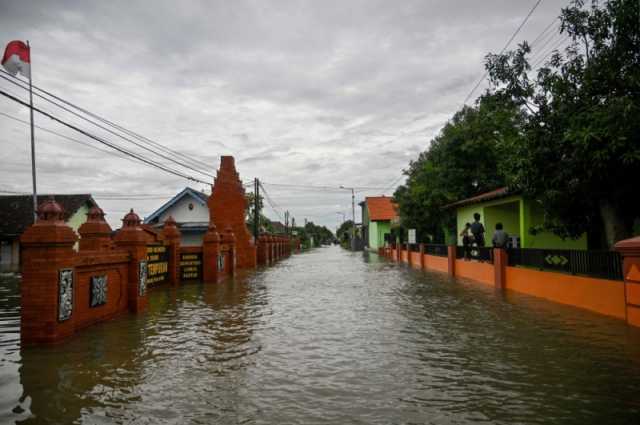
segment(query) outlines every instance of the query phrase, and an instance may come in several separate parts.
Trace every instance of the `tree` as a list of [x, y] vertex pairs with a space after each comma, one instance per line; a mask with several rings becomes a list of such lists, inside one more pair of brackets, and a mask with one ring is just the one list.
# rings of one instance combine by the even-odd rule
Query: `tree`
[[572, 41], [563, 53], [555, 52], [547, 64], [540, 68], [535, 79], [529, 79], [531, 69], [527, 59], [531, 51], [526, 41], [514, 51], [499, 55], [488, 55], [486, 65], [495, 96], [506, 98], [519, 107], [523, 116], [523, 137], [517, 139], [517, 143], [507, 144], [502, 168], [509, 186], [522, 191], [524, 195], [539, 202], [545, 217], [544, 227], [563, 237], [576, 237], [603, 225], [607, 246], [631, 236], [634, 220], [639, 216], [640, 204], [635, 182], [640, 174], [640, 2], [633, 0], [608, 0], [601, 5], [594, 0], [588, 9], [582, 0], [575, 0], [561, 12], [561, 33], [569, 36]]
[[[246, 202], [245, 211], [245, 222], [251, 233], [253, 233], [253, 229], [255, 213], [255, 194], [250, 192], [245, 195]], [[273, 227], [270, 221], [264, 214], [260, 213], [259, 220], [259, 227], [260, 231], [273, 232]], [[263, 202], [263, 198], [260, 194], [258, 200], [258, 207], [259, 211], [263, 211], [264, 204]]]
[[340, 226], [337, 230], [336, 233], [336, 237], [342, 242], [347, 242], [351, 240], [351, 234], [354, 223], [352, 220], [345, 220]]
[[416, 228], [418, 239], [424, 241], [445, 242], [445, 232], [455, 227], [455, 218], [450, 211], [442, 210], [445, 205], [480, 193], [492, 190], [505, 185], [505, 178], [499, 165], [504, 147], [514, 143], [520, 136], [522, 116], [517, 106], [506, 97], [486, 95], [473, 107], [466, 106], [457, 112], [430, 143], [429, 148], [420, 154], [417, 160], [411, 162], [405, 173], [408, 177], [406, 183], [395, 191], [394, 197], [399, 206], [402, 228]]

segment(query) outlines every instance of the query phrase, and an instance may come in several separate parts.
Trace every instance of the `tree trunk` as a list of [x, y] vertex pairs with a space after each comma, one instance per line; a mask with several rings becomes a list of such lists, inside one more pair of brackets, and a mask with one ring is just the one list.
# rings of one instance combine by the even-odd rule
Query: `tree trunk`
[[600, 214], [603, 220], [605, 236], [608, 248], [612, 249], [615, 243], [621, 240], [629, 238], [632, 236], [632, 229], [626, 223], [623, 217], [615, 207], [607, 200], [601, 200], [599, 204]]

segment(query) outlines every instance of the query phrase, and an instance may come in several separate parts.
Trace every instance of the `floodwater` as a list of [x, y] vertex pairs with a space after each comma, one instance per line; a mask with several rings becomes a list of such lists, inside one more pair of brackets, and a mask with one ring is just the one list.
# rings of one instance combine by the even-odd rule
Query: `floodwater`
[[500, 294], [481, 284], [451, 280], [445, 275], [411, 270], [369, 255], [329, 246], [291, 257], [273, 267], [241, 275], [218, 285], [189, 284], [175, 289], [164, 287], [151, 291], [149, 312], [136, 316], [128, 314], [82, 331], [59, 346], [20, 349], [18, 281], [4, 277], [0, 289], [0, 423], [247, 424], [419, 424], [513, 423], [536, 424], [640, 424], [640, 333], [617, 320], [514, 293]]

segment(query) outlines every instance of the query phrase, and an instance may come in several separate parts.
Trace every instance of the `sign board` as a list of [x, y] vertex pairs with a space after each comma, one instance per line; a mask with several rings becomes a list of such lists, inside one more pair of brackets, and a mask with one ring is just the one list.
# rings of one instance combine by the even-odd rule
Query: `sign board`
[[408, 243], [412, 244], [416, 244], [416, 229], [409, 229], [408, 232]]
[[168, 254], [167, 247], [163, 245], [147, 245], [147, 277], [146, 281], [147, 285], [152, 285], [155, 283], [166, 281], [168, 274]]
[[196, 253], [180, 253], [180, 276], [181, 280], [202, 280], [202, 252]]

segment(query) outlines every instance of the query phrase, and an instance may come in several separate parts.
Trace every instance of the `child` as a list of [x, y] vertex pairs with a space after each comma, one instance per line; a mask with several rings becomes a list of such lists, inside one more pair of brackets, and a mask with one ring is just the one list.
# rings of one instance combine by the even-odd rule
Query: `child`
[[503, 229], [502, 223], [498, 222], [495, 227], [495, 231], [492, 239], [493, 247], [498, 248], [507, 248], [509, 237], [507, 233]]
[[471, 252], [471, 245], [473, 241], [473, 237], [471, 234], [471, 224], [467, 222], [465, 226], [461, 232], [460, 231], [460, 236], [462, 236], [462, 240], [464, 253], [464, 259], [469, 261]]

